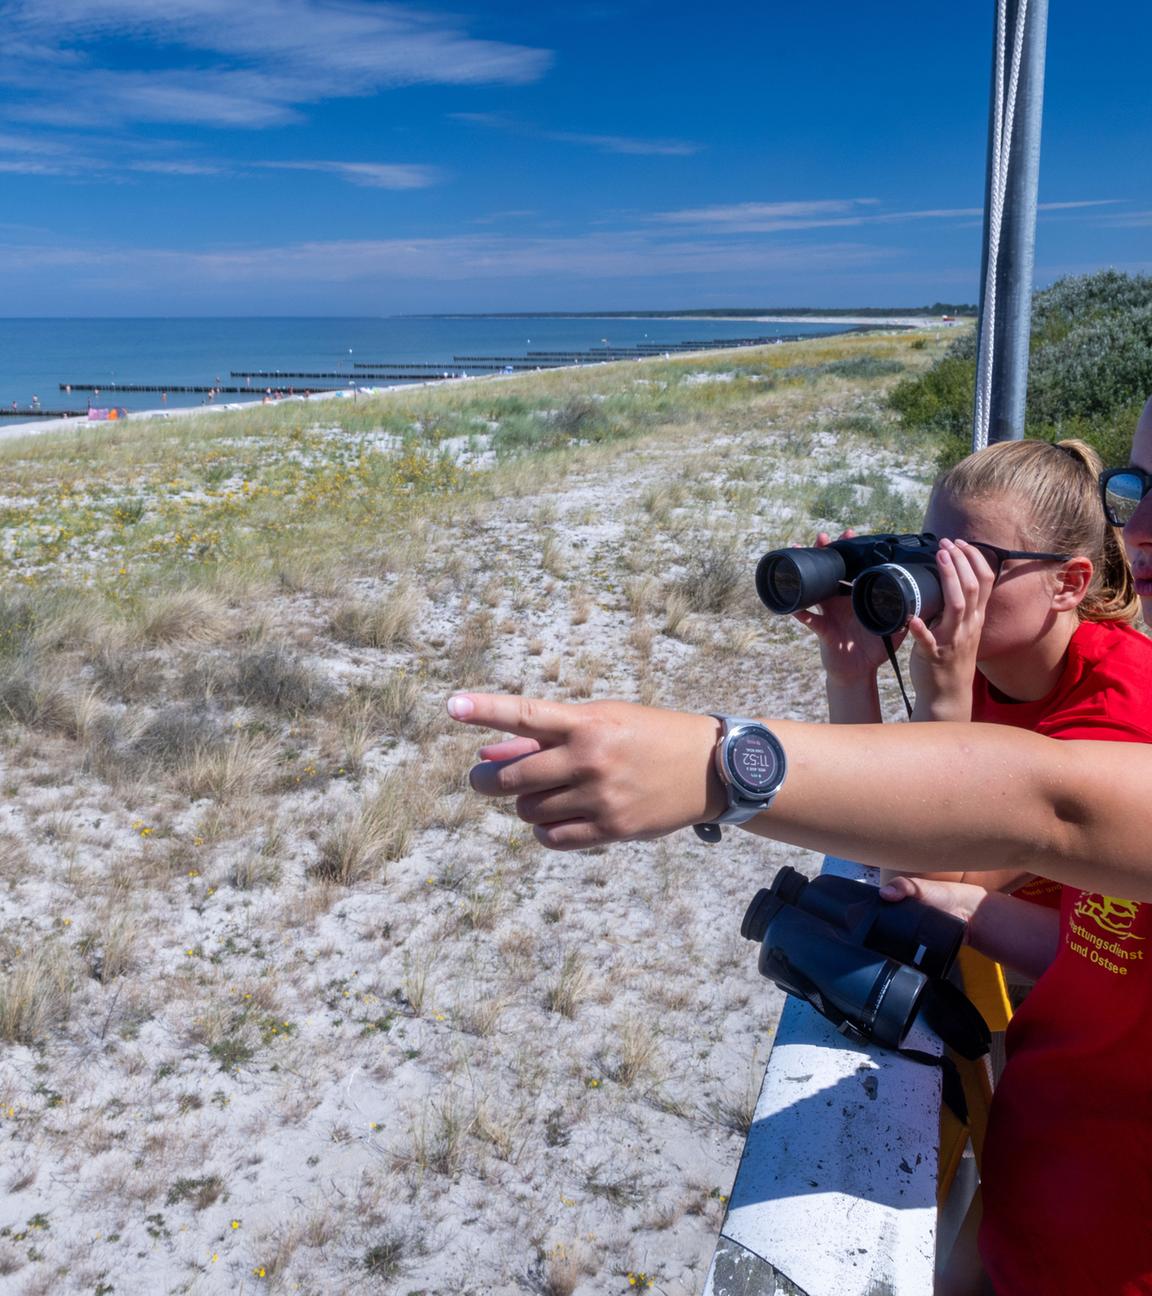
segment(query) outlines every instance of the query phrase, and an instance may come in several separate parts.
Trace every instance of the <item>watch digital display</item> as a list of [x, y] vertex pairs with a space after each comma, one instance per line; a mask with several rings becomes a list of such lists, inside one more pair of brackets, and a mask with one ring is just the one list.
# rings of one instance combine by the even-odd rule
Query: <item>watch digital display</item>
[[738, 734], [731, 743], [727, 755], [727, 761], [732, 778], [746, 794], [755, 797], [766, 795], [777, 790], [784, 768], [782, 752], [777, 744], [766, 733], [753, 731]]

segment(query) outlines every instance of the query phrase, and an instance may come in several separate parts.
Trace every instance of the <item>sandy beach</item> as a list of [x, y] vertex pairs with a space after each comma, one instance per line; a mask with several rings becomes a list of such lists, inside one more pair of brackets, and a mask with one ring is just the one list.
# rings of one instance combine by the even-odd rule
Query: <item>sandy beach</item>
[[[892, 370], [932, 358], [904, 337], [868, 336], [574, 371], [401, 389], [352, 405], [285, 403], [249, 413], [191, 411], [84, 439], [54, 422], [28, 445], [7, 445], [9, 591], [2, 623], [21, 645], [5, 666], [3, 772], [0, 1117], [0, 1293], [370, 1292], [585, 1296], [640, 1290], [691, 1296], [705, 1275], [780, 1007], [738, 928], [747, 900], [781, 863], [813, 870], [812, 856], [729, 833], [715, 850], [690, 836], [568, 856], [542, 851], [517, 819], [466, 790], [476, 736], [452, 731], [442, 701], [462, 684], [575, 699], [622, 696], [686, 707], [818, 718], [824, 712], [816, 652], [791, 620], [770, 618], [754, 599], [750, 565], [763, 548], [853, 520], [874, 501], [915, 513], [931, 468], [901, 445], [881, 403]], [[507, 460], [494, 452], [515, 408], [537, 401], [537, 427], [587, 427], [623, 401], [638, 412], [662, 401], [644, 434]], [[390, 432], [398, 400], [414, 433], [407, 447]], [[408, 504], [433, 472], [452, 488]]]

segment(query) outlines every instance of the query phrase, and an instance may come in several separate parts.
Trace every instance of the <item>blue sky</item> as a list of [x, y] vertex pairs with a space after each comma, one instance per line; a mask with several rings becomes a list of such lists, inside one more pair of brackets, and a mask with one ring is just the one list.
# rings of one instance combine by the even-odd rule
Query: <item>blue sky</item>
[[[396, 5], [368, 0], [0, 0], [0, 315], [325, 314], [797, 304], [900, 304], [976, 299], [993, 0], [934, 6], [914, 2], [732, 3], [711, 10], [670, 0], [575, 4]], [[1152, 6], [1125, 0], [1105, 10], [1054, 2], [1050, 15], [1037, 258], [1038, 283], [1108, 265], [1146, 273], [1152, 216], [1146, 64], [1152, 36]]]

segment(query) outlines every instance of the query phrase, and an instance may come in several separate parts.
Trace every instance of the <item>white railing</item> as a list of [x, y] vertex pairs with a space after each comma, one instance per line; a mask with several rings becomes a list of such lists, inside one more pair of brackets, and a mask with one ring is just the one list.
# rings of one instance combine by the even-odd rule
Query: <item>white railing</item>
[[[850, 1042], [808, 1005], [790, 996], [783, 1012], [703, 1296], [925, 1296], [932, 1292], [937, 1238], [937, 1172], [941, 1095], [941, 1071], [885, 1050]], [[822, 871], [876, 882], [875, 870], [827, 857]], [[916, 1025], [906, 1045], [939, 1056], [942, 1047], [936, 1037]]]

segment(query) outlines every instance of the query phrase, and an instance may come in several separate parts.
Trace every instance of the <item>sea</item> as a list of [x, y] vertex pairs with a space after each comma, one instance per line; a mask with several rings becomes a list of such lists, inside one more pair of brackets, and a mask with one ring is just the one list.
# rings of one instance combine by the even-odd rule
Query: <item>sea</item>
[[[763, 323], [748, 319], [561, 317], [438, 316], [434, 317], [0, 319], [0, 409], [7, 411], [0, 428], [59, 410], [85, 412], [89, 405], [135, 411], [261, 400], [266, 392], [396, 384], [355, 369], [354, 365], [429, 364], [448, 370], [469, 369], [457, 356], [525, 357], [529, 351], [574, 351], [727, 339], [807, 337], [846, 331], [845, 324]], [[241, 388], [239, 392], [179, 392], [178, 387]], [[283, 377], [232, 377], [234, 372], [278, 371]], [[287, 378], [289, 372], [339, 374], [338, 378]], [[142, 385], [162, 389], [147, 393], [123, 391], [123, 387]]]

